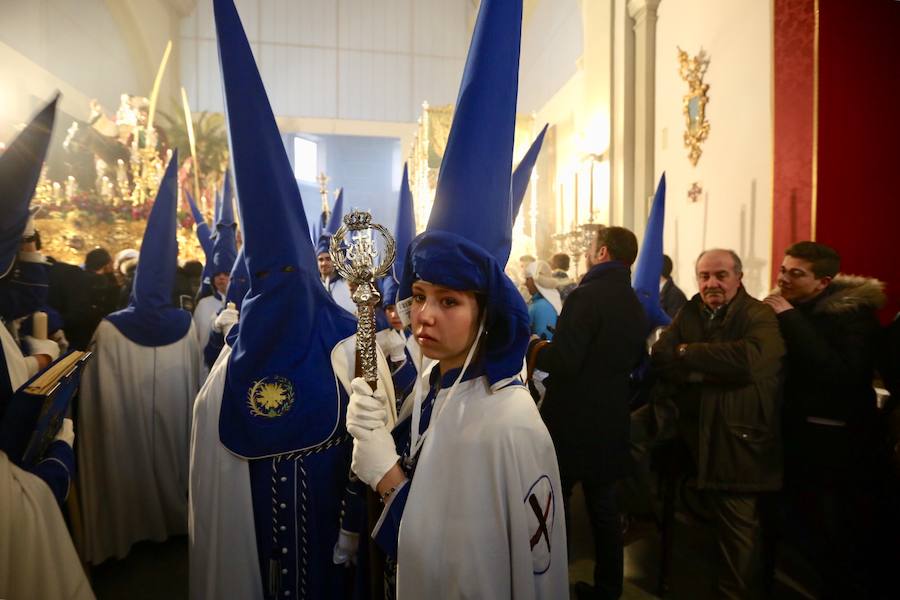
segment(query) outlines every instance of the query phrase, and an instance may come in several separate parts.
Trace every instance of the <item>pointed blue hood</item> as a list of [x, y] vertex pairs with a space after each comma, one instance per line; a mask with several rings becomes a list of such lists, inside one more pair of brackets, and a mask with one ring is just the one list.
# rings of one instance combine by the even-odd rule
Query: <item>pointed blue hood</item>
[[398, 297], [410, 298], [412, 282], [419, 279], [457, 290], [478, 291], [486, 297], [485, 326], [487, 333], [483, 368], [491, 386], [520, 373], [529, 337], [528, 315], [522, 296], [503, 271], [511, 249], [512, 231], [511, 181], [521, 34], [522, 0], [483, 0], [473, 34], [446, 149], [441, 166], [434, 203], [426, 231], [411, 242], [406, 256]]
[[298, 187], [246, 35], [232, 0], [214, 0], [214, 10], [232, 164], [244, 241], [244, 254], [250, 276], [249, 291], [245, 297], [227, 369], [219, 425], [220, 440], [232, 452], [247, 459], [271, 456], [315, 446], [343, 433], [346, 398], [342, 398], [329, 361], [335, 344], [356, 332], [356, 320], [329, 297], [319, 280], [314, 251]]
[[344, 213], [343, 208], [343, 187], [339, 192], [330, 216], [324, 230], [319, 233], [316, 244], [316, 255], [329, 252], [329, 248], [332, 237], [339, 227]]
[[545, 125], [530, 147], [513, 173], [512, 180], [512, 213], [513, 221], [515, 221], [524, 199], [525, 194], [528, 187], [533, 169], [541, 149], [544, 137], [549, 125]]
[[410, 244], [415, 236], [416, 231], [413, 198], [409, 185], [408, 172], [408, 166], [405, 162], [399, 196], [396, 225], [394, 229], [394, 234], [396, 246], [396, 260], [390, 274], [383, 278], [381, 285], [383, 298], [383, 306], [389, 306], [396, 303], [399, 284], [399, 276]]
[[185, 189], [184, 192], [189, 204], [192, 215], [196, 225], [196, 236], [206, 259], [205, 263], [209, 262], [213, 249], [213, 243], [211, 230], [202, 213], [198, 207], [191, 193]]
[[183, 338], [190, 328], [191, 314], [172, 305], [172, 294], [177, 266], [176, 214], [177, 202], [177, 151], [172, 157], [163, 177], [148, 219], [142, 242], [129, 305], [124, 309], [111, 314], [106, 317], [122, 334], [138, 345], [156, 347], [171, 344]]
[[212, 256], [210, 261], [209, 276], [214, 277], [220, 273], [230, 273], [234, 265], [237, 254], [236, 241], [236, 225], [233, 214], [233, 204], [230, 194], [230, 186], [226, 180], [225, 192], [222, 199], [222, 203], [216, 227], [217, 232], [213, 246]]
[[665, 172], [660, 179], [654, 198], [640, 251], [633, 274], [633, 287], [646, 312], [652, 329], [668, 325], [672, 319], [665, 313], [660, 304], [660, 280], [663, 263], [663, 240], [665, 217], [665, 203], [666, 187]]
[[9, 145], [0, 157], [0, 277], [5, 277], [10, 271], [15, 261], [29, 216], [29, 205], [39, 178], [51, 136], [59, 93], [45, 105]]

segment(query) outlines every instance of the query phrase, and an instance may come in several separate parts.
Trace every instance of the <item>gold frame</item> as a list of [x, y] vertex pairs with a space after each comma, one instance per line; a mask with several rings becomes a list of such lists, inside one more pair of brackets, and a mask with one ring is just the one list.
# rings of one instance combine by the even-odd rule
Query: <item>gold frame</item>
[[[710, 129], [710, 124], [706, 117], [705, 108], [709, 100], [708, 95], [709, 84], [704, 83], [703, 79], [709, 64], [709, 58], [702, 48], [696, 56], [691, 57], [678, 46], [679, 74], [689, 87], [688, 93], [683, 96], [683, 113], [685, 117], [685, 129], [683, 137], [685, 147], [689, 149], [688, 157], [692, 165], [696, 166], [702, 153], [701, 144], [707, 139]], [[693, 127], [690, 106], [693, 99], [697, 99], [697, 110], [696, 123]]]

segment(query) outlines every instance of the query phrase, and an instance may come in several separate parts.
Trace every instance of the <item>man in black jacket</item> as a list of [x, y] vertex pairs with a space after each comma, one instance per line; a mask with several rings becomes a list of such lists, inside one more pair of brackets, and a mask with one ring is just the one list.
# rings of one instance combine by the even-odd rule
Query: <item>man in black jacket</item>
[[596, 551], [594, 575], [595, 586], [576, 587], [580, 598], [617, 598], [622, 594], [623, 554], [621, 530], [614, 494], [614, 483], [629, 474], [632, 466], [629, 451], [629, 377], [645, 352], [649, 325], [641, 305], [631, 286], [630, 267], [637, 255], [637, 240], [632, 232], [619, 226], [600, 229], [586, 256], [590, 269], [564, 303], [553, 342], [533, 340], [529, 353], [529, 366], [549, 373], [546, 396], [541, 411], [555, 445], [560, 468], [565, 508], [568, 514], [569, 500], [574, 484], [580, 480], [586, 498]]
[[789, 500], [811, 536], [821, 538], [812, 541], [813, 559], [824, 581], [824, 597], [845, 598], [872, 597], [874, 535], [873, 502], [878, 467], [876, 399], [872, 384], [880, 324], [876, 312], [884, 304], [883, 284], [874, 279], [838, 275], [841, 259], [835, 250], [821, 243], [804, 241], [787, 248], [778, 276], [778, 291], [764, 300], [775, 310], [787, 348], [788, 374], [785, 384], [784, 428], [785, 482]]

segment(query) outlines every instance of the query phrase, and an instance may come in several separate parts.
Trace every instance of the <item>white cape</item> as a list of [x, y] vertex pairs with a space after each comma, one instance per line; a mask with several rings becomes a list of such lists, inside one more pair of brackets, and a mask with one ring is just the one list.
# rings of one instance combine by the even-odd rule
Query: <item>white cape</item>
[[[219, 420], [222, 396], [231, 349], [226, 343], [195, 401], [191, 439], [189, 532], [190, 540], [190, 599], [195, 600], [216, 600], [222, 598], [239, 598], [243, 600], [261, 600], [263, 589], [258, 562], [248, 461], [229, 452], [219, 439]], [[348, 392], [355, 363], [355, 335], [337, 344], [331, 355], [333, 368], [339, 380]], [[390, 370], [379, 349], [379, 372], [384, 381], [390, 382]], [[389, 404], [393, 406], [393, 387], [387, 384]]]
[[110, 321], [102, 320], [94, 335], [94, 357], [85, 368], [80, 391], [78, 431], [79, 489], [84, 519], [84, 540], [81, 554], [86, 561], [96, 565], [111, 557], [124, 557], [134, 543], [144, 540], [161, 541], [172, 535], [183, 534], [187, 532], [187, 502], [190, 426], [193, 401], [198, 388], [197, 340], [193, 325], [182, 339], [170, 345], [158, 347], [141, 346], [129, 340]]
[[12, 464], [4, 452], [0, 452], [0, 598], [15, 600], [46, 599], [51, 600], [73, 600], [94, 599], [93, 594], [74, 548], [59, 508], [51, 491], [44, 481]]
[[0, 320], [0, 345], [2, 345], [3, 356], [6, 363], [12, 390], [16, 392], [29, 378], [28, 369], [22, 352], [4, 323]]
[[[557, 461], [552, 441], [526, 388], [514, 384], [491, 394], [484, 376], [459, 384], [451, 400], [434, 419], [424, 443], [403, 514], [399, 533], [397, 585], [397, 599], [514, 598], [518, 600], [569, 598], [565, 523]], [[539, 520], [531, 504], [539, 505], [543, 518]]]

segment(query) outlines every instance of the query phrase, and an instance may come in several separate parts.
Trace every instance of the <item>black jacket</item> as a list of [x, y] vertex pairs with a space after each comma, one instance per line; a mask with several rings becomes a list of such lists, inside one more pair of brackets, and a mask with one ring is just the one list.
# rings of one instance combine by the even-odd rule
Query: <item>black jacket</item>
[[645, 313], [631, 286], [630, 271], [624, 264], [614, 262], [598, 265], [586, 274], [580, 285], [571, 292], [563, 306], [552, 342], [543, 347], [534, 359], [535, 368], [548, 372], [547, 391], [541, 410], [556, 449], [562, 477], [571, 480], [590, 476], [610, 483], [626, 475], [632, 470], [629, 451], [630, 431], [629, 399], [631, 374], [646, 352], [646, 339], [649, 327]]
[[678, 312], [688, 301], [684, 293], [674, 282], [670, 277], [660, 290], [660, 304], [663, 309], [670, 317], [674, 319]]
[[872, 384], [875, 359], [880, 330], [876, 312], [884, 302], [882, 284], [876, 280], [860, 277], [838, 276], [825, 291], [813, 300], [778, 315], [780, 328], [787, 346], [788, 374], [785, 385], [784, 433], [786, 458], [794, 474], [818, 476], [817, 469], [839, 470], [853, 469], [869, 461], [865, 454], [876, 415], [875, 395]]

